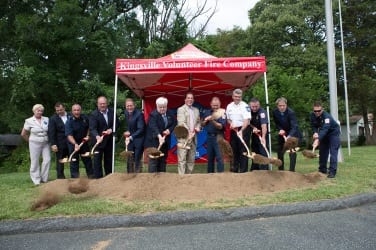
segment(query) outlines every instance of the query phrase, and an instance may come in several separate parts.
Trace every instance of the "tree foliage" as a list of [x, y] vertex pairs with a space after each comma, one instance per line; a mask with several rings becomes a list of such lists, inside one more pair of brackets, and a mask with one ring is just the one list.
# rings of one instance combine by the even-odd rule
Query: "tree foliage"
[[[137, 57], [157, 57], [173, 51], [186, 43], [191, 37], [192, 31], [189, 26], [200, 15], [211, 12], [206, 6], [206, 1], [200, 2], [199, 8], [192, 12], [187, 11], [187, 1], [167, 0], [136, 0], [126, 1], [122, 0], [102, 1], [93, 0], [19, 1], [9, 0], [0, 2], [0, 56], [1, 60], [0, 71], [0, 94], [8, 97], [5, 104], [7, 108], [1, 111], [0, 132], [19, 132], [25, 118], [31, 115], [31, 107], [36, 103], [42, 103], [46, 108], [45, 115], [50, 116], [54, 111], [54, 103], [58, 101], [66, 103], [68, 107], [75, 102], [81, 103], [84, 110], [90, 110], [94, 108], [95, 100], [98, 95], [107, 95], [111, 101], [113, 94], [114, 65], [116, 58]], [[132, 96], [132, 93], [122, 84], [119, 88], [122, 95]], [[203, 33], [204, 29], [196, 31], [195, 36]]]
[[[347, 64], [346, 68], [349, 73], [347, 75], [348, 85], [349, 101], [352, 105], [354, 114], [362, 114], [365, 122], [365, 129], [368, 125], [367, 113], [376, 113], [376, 38], [376, 29], [375, 25], [376, 19], [376, 2], [363, 0], [347, 0], [344, 5], [343, 18], [343, 25], [345, 49], [351, 57]], [[367, 143], [376, 143], [376, 137], [374, 134], [372, 139], [367, 128], [366, 130]]]
[[[4, 104], [7, 108], [0, 111], [0, 132], [18, 132], [25, 118], [31, 115], [31, 106], [37, 102], [46, 105], [46, 115], [51, 115], [55, 101], [62, 101], [68, 105], [78, 101], [87, 112], [94, 108], [96, 95], [107, 95], [112, 103], [113, 90], [114, 66], [116, 58], [153, 58], [163, 56], [172, 52], [189, 42], [193, 43], [202, 50], [219, 57], [264, 55], [267, 60], [268, 71], [269, 105], [274, 108], [274, 99], [284, 95], [297, 113], [303, 127], [308, 127], [306, 119], [313, 101], [319, 99], [328, 107], [329, 95], [326, 41], [325, 8], [323, 0], [260, 0], [249, 12], [250, 27], [245, 30], [235, 26], [232, 30], [218, 30], [216, 35], [207, 35], [205, 31], [206, 26], [216, 11], [218, 0], [214, 6], [209, 6], [208, 1], [168, 0], [128, 0], [96, 1], [92, 0], [20, 1], [9, 0], [0, 2], [0, 73], [0, 95], [7, 97]], [[366, 116], [367, 112], [376, 113], [375, 50], [375, 18], [376, 2], [371, 0], [344, 0], [342, 12], [349, 94], [350, 114], [362, 114]], [[344, 122], [344, 82], [340, 51], [340, 35], [337, 1], [333, 1], [335, 32], [335, 42], [337, 50], [337, 70], [339, 101], [339, 118]], [[246, 100], [256, 95], [266, 105], [263, 78], [245, 93]], [[126, 96], [134, 95], [125, 85], [119, 84], [118, 107], [120, 110]], [[205, 21], [198, 26], [197, 22], [199, 17], [206, 17]]]
[[[294, 0], [283, 1], [273, 0], [261, 0], [249, 13], [251, 24], [249, 29], [251, 50], [254, 54], [257, 52], [267, 57], [268, 73], [269, 101], [272, 108], [274, 108], [274, 101], [279, 97], [283, 96], [288, 99], [289, 105], [295, 110], [300, 121], [301, 127], [308, 128], [307, 120], [308, 114], [312, 108], [311, 104], [316, 100], [320, 99], [326, 104], [329, 99], [328, 93], [326, 47], [325, 40], [325, 22], [324, 18], [325, 14], [322, 1]], [[265, 103], [263, 84], [258, 84], [246, 94], [250, 97], [254, 96], [258, 97]]]

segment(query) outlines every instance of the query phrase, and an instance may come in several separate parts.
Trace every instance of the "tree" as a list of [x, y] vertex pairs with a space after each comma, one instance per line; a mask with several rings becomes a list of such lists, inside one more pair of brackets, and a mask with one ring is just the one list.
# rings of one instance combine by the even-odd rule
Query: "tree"
[[[0, 132], [18, 132], [25, 117], [31, 116], [30, 108], [36, 103], [41, 103], [45, 105], [46, 109], [45, 115], [51, 115], [54, 111], [53, 106], [56, 101], [61, 101], [69, 105], [75, 102], [80, 102], [84, 109], [91, 109], [96, 96], [109, 93], [113, 86], [115, 58], [158, 56], [167, 54], [182, 46], [193, 37], [204, 33], [206, 25], [197, 26], [198, 30], [192, 28], [196, 19], [203, 15], [209, 14], [208, 21], [215, 10], [207, 6], [207, 1], [198, 2], [195, 8], [188, 8], [188, 0], [138, 0], [126, 1], [122, 0], [104, 1], [89, 0], [23, 1], [15, 1], [9, 0], [0, 2], [0, 34], [2, 38], [0, 42], [0, 56], [2, 63], [0, 67], [0, 94], [9, 97], [4, 104], [7, 108], [1, 111]], [[121, 94], [133, 95], [125, 85], [120, 85]]]
[[368, 124], [367, 113], [376, 113], [376, 52], [375, 54], [376, 41], [375, 37], [376, 31], [375, 25], [376, 19], [375, 13], [376, 9], [376, 5], [375, 1], [367, 0], [360, 0], [358, 1], [350, 0], [345, 1], [343, 16], [343, 25], [345, 50], [350, 54], [350, 60], [348, 60], [346, 68], [349, 73], [348, 76], [349, 101], [354, 108], [354, 112], [362, 114], [365, 123], [366, 141], [367, 144], [376, 144], [376, 136], [371, 137]]
[[218, 29], [217, 34], [213, 35], [208, 35], [201, 39], [197, 39], [192, 42], [203, 50], [215, 56], [220, 57], [248, 56], [252, 56], [252, 52], [250, 48], [249, 36], [249, 32], [245, 31], [238, 27], [234, 27], [233, 30], [225, 31]]
[[[303, 129], [309, 129], [309, 125], [307, 121], [308, 114], [312, 108], [312, 103], [316, 100], [320, 99], [325, 103], [329, 101], [327, 78], [327, 66], [325, 36], [325, 32], [324, 7], [322, 1], [315, 0], [313, 1], [304, 0], [300, 1], [294, 0], [283, 1], [275, 0], [261, 0], [249, 13], [251, 24], [249, 29], [251, 50], [254, 53], [259, 52], [267, 58], [268, 68], [268, 76], [269, 98], [272, 107], [274, 107], [274, 102], [278, 97], [283, 96], [287, 98], [291, 106], [296, 111], [300, 124]], [[245, 94], [250, 97], [255, 96], [259, 97], [265, 103], [263, 85], [258, 83]]]

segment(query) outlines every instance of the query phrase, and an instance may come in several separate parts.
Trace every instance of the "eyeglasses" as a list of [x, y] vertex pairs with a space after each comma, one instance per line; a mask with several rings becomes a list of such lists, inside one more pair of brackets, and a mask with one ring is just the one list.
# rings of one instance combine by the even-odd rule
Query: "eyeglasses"
[[323, 110], [313, 110], [314, 113], [318, 113], [322, 111]]

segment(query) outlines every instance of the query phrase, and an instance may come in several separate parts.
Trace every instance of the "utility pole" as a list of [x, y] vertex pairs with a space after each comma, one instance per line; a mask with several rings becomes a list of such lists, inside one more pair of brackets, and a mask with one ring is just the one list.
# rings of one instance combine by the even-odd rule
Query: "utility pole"
[[[326, 25], [327, 50], [328, 64], [329, 87], [330, 99], [330, 112], [334, 119], [338, 121], [338, 108], [337, 91], [336, 68], [335, 58], [334, 39], [333, 23], [332, 4], [332, 0], [325, 0]], [[338, 161], [342, 161], [342, 156], [341, 149], [339, 149], [338, 154]]]

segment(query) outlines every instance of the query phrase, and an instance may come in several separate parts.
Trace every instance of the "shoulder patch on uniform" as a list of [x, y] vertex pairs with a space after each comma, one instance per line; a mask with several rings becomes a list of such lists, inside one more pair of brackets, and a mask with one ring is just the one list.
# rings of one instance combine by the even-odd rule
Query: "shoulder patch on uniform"
[[265, 113], [261, 113], [260, 116], [260, 117], [264, 119], [266, 117]]
[[328, 118], [327, 117], [324, 121], [325, 124], [329, 124], [330, 123], [330, 119]]
[[247, 112], [251, 112], [250, 107], [248, 106], [246, 106], [246, 110]]

